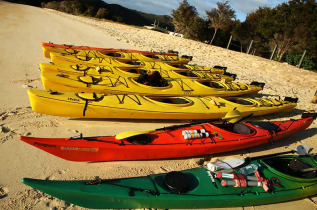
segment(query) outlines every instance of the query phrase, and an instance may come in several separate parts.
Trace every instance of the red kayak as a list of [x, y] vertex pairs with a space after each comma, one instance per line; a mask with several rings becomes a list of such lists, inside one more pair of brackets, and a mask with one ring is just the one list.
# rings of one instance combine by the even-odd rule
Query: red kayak
[[204, 155], [224, 152], [247, 148], [276, 141], [303, 130], [310, 126], [316, 116], [310, 116], [306, 117], [302, 116], [302, 119], [294, 120], [267, 122], [252, 122], [229, 124], [220, 124], [204, 123], [193, 125], [179, 125], [158, 129], [154, 131], [132, 132], [125, 138], [119, 138], [120, 134], [116, 136], [85, 137], [57, 138], [38, 138], [21, 136], [20, 139], [25, 142], [54, 155], [67, 160], [76, 161], [104, 161], [127, 160], [138, 160], [161, 159], [187, 157]]
[[159, 52], [143, 51], [131, 49], [120, 49], [108, 48], [104, 48], [85, 46], [77, 46], [64, 44], [60, 44], [48, 43], [43, 42], [42, 45], [42, 47], [46, 47], [59, 48], [70, 50], [91, 50], [116, 52], [121, 51], [121, 52], [136, 53], [144, 53], [149, 55], [153, 54], [152, 55], [156, 54], [172, 56], [177, 56], [178, 52], [174, 51], [164, 52]]

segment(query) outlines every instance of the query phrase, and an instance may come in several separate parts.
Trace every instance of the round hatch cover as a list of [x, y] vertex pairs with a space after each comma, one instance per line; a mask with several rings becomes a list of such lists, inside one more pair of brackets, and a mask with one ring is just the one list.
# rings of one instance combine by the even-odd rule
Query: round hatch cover
[[188, 175], [184, 173], [176, 171], [172, 171], [174, 172], [170, 172], [165, 175], [165, 183], [169, 189], [177, 193], [183, 193], [187, 192], [190, 186], [190, 179]]

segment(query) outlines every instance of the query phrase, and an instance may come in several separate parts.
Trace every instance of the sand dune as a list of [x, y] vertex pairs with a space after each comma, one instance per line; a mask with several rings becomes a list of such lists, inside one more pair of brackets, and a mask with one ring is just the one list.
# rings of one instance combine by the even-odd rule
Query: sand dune
[[[87, 121], [35, 114], [31, 109], [26, 92], [28, 88], [42, 88], [38, 63], [50, 61], [42, 55], [41, 42], [65, 43], [69, 44], [119, 48], [131, 48], [143, 50], [165, 51], [169, 49], [177, 50], [181, 53], [194, 56], [193, 63], [209, 66], [218, 65], [227, 66], [229, 72], [238, 74], [238, 81], [247, 82], [255, 81], [265, 82], [266, 86], [260, 95], [298, 97], [300, 101], [296, 110], [290, 114], [277, 114], [256, 119], [278, 119], [299, 118], [301, 113], [305, 111], [317, 112], [317, 105], [310, 102], [317, 88], [317, 74], [285, 64], [242, 53], [236, 52], [157, 32], [130, 26], [69, 15], [55, 11], [22, 5], [8, 3], [0, 1], [0, 64], [1, 68], [0, 87], [0, 164], [1, 168], [0, 179], [0, 186], [5, 186], [9, 191], [8, 196], [0, 200], [0, 209], [46, 209], [54, 207], [58, 209], [83, 209], [36, 191], [20, 183], [22, 177], [49, 179], [92, 179], [96, 176], [104, 178], [115, 178], [146, 175], [150, 173], [159, 173], [196, 167], [215, 156], [200, 157], [177, 160], [95, 163], [76, 163], [63, 160], [48, 154], [19, 141], [19, 135], [25, 135], [47, 137], [69, 137], [82, 133], [87, 136], [106, 135], [112, 135], [128, 130], [152, 129], [178, 123], [178, 121], [143, 121], [123, 120], [117, 121], [105, 120]], [[305, 144], [313, 148], [317, 148], [317, 123], [315, 122], [309, 129], [273, 145], [269, 145], [216, 156], [221, 157], [232, 155], [241, 156], [267, 154], [292, 149], [301, 144]], [[253, 209], [316, 209], [315, 198], [280, 204], [255, 207]]]

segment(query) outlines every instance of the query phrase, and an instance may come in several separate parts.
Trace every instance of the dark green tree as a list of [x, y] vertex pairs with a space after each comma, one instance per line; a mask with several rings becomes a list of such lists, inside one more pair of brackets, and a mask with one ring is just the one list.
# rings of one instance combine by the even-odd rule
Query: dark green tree
[[176, 10], [172, 10], [172, 16], [173, 18], [172, 23], [174, 24], [175, 28], [175, 32], [184, 34], [185, 37], [190, 38], [197, 39], [198, 35], [196, 34], [199, 33], [199, 27], [202, 23], [202, 19], [198, 17], [198, 14], [196, 8], [190, 5], [189, 4], [187, 0], [183, 0], [180, 4], [179, 6]]
[[212, 44], [218, 30], [219, 29], [226, 30], [232, 23], [233, 19], [236, 19], [235, 12], [230, 6], [228, 1], [225, 2], [217, 2], [217, 8], [214, 8], [209, 11], [206, 11], [206, 13], [210, 21], [210, 24], [213, 29], [214, 27], [214, 33], [212, 39], [210, 40], [210, 44]]
[[98, 18], [108, 18], [109, 14], [109, 11], [105, 8], [99, 8], [95, 17]]
[[292, 47], [292, 51], [296, 52], [301, 53], [306, 50], [311, 54], [313, 58], [317, 59], [317, 41], [316, 37], [317, 33], [317, 4], [315, 0], [293, 0], [289, 2], [289, 6], [292, 14], [295, 18], [293, 20], [293, 26], [295, 27], [294, 31], [294, 35], [296, 38], [296, 44]]

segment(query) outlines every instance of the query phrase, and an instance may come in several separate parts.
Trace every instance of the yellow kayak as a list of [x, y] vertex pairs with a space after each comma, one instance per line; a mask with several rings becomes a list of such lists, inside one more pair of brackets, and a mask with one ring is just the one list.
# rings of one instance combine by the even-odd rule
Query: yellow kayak
[[119, 67], [135, 67], [133, 68], [142, 67], [149, 69], [153, 69], [174, 70], [195, 70], [196, 72], [200, 72], [216, 74], [221, 74], [225, 73], [225, 67], [210, 68], [201, 66], [185, 64], [171, 64], [160, 62], [154, 62], [132, 61], [119, 61], [115, 59], [109, 58], [96, 58], [76, 55], [72, 55], [60, 53], [51, 53], [50, 55], [52, 63], [61, 64], [82, 64], [91, 66], [93, 65]]
[[135, 95], [110, 95], [90, 93], [77, 93], [57, 92], [29, 89], [28, 93], [33, 111], [44, 114], [69, 117], [82, 118], [109, 118], [114, 119], [118, 118], [135, 119], [210, 119], [223, 118], [227, 112], [231, 111], [236, 108], [245, 116], [253, 113], [254, 116], [269, 114], [277, 112], [289, 112], [293, 110], [297, 102], [283, 101], [271, 99], [234, 98], [227, 100], [217, 97], [150, 97]]
[[87, 50], [75, 49], [77, 50], [71, 49], [58, 47], [46, 46], [41, 46], [45, 57], [50, 58], [50, 52], [59, 53], [63, 53], [73, 55], [77, 55], [86, 57], [103, 58], [110, 58], [115, 59], [121, 61], [128, 60], [141, 61], [154, 62], [158, 62], [177, 63], [186, 64], [192, 60], [192, 56], [184, 55], [180, 57], [176, 55], [170, 55], [167, 53], [162, 53], [162, 54], [150, 52], [125, 52], [119, 49], [118, 50], [114, 49], [110, 50], [101, 50], [85, 49]]
[[201, 72], [197, 72], [194, 70], [174, 70], [152, 69], [146, 69], [142, 67], [141, 68], [127, 67], [122, 67], [100, 66], [89, 66], [81, 64], [74, 65], [68, 64], [41, 63], [40, 68], [42, 73], [49, 73], [68, 74], [82, 76], [112, 76], [135, 77], [139, 77], [141, 73], [147, 72], [148, 73], [152, 71], [159, 71], [163, 78], [170, 78], [175, 79], [173, 78], [188, 79], [206, 79], [216, 81], [220, 81], [222, 80], [227, 82], [231, 82], [235, 79], [236, 75], [234, 74], [222, 75], [212, 74]]
[[75, 55], [89, 58], [104, 58], [109, 59], [109, 58], [118, 60], [119, 61], [136, 61], [157, 62], [163, 62], [175, 64], [186, 64], [190, 62], [191, 58], [187, 57], [183, 57], [164, 55], [147, 55], [139, 53], [118, 52], [105, 52], [93, 50], [79, 50], [78, 52], [77, 50]]
[[150, 76], [146, 74], [146, 78], [140, 77], [134, 77], [108, 76], [103, 77], [99, 76], [81, 76], [62, 74], [42, 73], [41, 77], [44, 89], [49, 90], [47, 89], [69, 92], [82, 92], [112, 94], [130, 94], [160, 96], [216, 96], [223, 97], [244, 95], [251, 94], [255, 94], [262, 90], [262, 87], [253, 85], [249, 85], [242, 83], [230, 83], [218, 81], [185, 79], [174, 79], [166, 80], [162, 78], [158, 72], [153, 72]]

